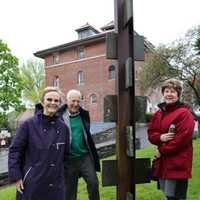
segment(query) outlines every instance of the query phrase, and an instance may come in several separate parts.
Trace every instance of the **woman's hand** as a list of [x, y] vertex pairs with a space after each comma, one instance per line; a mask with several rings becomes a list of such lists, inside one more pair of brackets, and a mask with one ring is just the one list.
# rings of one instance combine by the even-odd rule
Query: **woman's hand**
[[176, 133], [165, 133], [166, 134], [162, 134], [160, 137], [160, 139], [162, 142], [166, 142], [173, 139], [175, 134]]
[[161, 156], [161, 154], [158, 149], [156, 149], [154, 157], [156, 158], [160, 158]]
[[24, 188], [22, 179], [21, 179], [19, 180], [15, 183], [16, 185], [16, 187], [17, 191], [21, 193], [22, 195]]

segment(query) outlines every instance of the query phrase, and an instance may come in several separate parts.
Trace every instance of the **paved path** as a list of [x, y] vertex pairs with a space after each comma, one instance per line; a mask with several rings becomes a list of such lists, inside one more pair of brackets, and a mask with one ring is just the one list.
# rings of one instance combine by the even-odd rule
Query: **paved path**
[[137, 127], [136, 132], [136, 138], [139, 138], [140, 142], [140, 148], [144, 148], [150, 145], [150, 142], [148, 141], [147, 132], [147, 126], [140, 126], [142, 127]]
[[2, 173], [7, 172], [8, 166], [8, 150], [7, 150], [3, 149], [5, 150], [0, 150], [0, 173]]

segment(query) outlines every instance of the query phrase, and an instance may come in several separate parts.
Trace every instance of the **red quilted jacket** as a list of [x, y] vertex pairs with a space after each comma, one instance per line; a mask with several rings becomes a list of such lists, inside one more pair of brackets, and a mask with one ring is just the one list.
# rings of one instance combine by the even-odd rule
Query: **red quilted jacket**
[[[152, 144], [157, 145], [158, 149], [161, 153], [161, 157], [156, 160], [155, 167], [156, 165], [155, 175], [160, 178], [169, 179], [190, 178], [192, 169], [192, 137], [194, 129], [194, 122], [193, 117], [187, 105], [180, 102], [177, 102], [173, 104], [169, 104], [163, 103], [158, 105], [160, 109], [155, 113], [149, 125], [148, 132], [148, 136], [149, 140]], [[167, 142], [162, 142], [160, 139], [161, 134], [168, 132], [169, 126], [174, 123], [176, 129], [175, 136], [173, 139]]]

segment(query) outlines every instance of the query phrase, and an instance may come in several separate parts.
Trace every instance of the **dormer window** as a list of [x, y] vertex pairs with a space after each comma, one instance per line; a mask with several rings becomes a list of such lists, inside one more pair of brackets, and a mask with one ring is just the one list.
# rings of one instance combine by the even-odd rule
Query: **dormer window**
[[95, 34], [92, 30], [85, 30], [80, 32], [79, 31], [78, 38], [79, 39], [83, 39]]
[[88, 37], [99, 33], [99, 31], [97, 30], [89, 24], [87, 22], [86, 24], [77, 29], [76, 30], [78, 34], [78, 39], [84, 39]]

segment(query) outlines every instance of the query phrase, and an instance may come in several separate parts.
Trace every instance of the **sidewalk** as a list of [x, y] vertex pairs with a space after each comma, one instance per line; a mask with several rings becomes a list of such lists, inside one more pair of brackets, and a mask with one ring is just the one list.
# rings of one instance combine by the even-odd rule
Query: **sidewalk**
[[144, 148], [150, 145], [150, 142], [148, 141], [147, 132], [147, 125], [145, 124], [141, 124], [137, 126], [136, 127], [136, 135], [135, 137], [139, 139], [140, 143], [140, 149]]

